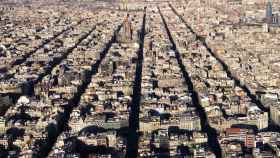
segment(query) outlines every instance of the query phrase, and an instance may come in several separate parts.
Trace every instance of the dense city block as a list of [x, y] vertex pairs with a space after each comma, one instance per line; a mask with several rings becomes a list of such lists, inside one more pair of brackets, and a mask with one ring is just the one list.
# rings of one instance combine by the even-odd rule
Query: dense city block
[[48, 1], [38, 0], [2, 0], [0, 6], [0, 157], [25, 158], [157, 158], [280, 158], [280, 152], [280, 46], [280, 2], [276, 0], [112, 0], [52, 0]]

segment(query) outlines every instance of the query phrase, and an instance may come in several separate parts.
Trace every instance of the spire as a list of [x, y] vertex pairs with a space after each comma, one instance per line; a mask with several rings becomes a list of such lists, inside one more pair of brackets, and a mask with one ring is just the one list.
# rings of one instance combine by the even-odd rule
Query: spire
[[133, 39], [132, 36], [133, 33], [132, 32], [133, 30], [131, 22], [131, 19], [128, 13], [123, 22], [123, 27], [122, 27], [120, 32], [119, 33], [118, 37], [118, 41], [121, 42], [127, 43], [132, 42]]

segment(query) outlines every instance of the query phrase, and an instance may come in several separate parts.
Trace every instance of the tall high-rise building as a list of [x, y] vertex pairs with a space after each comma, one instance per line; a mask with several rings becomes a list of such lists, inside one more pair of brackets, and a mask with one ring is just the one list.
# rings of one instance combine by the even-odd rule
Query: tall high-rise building
[[268, 1], [266, 7], [266, 21], [267, 23], [271, 23], [272, 21], [273, 15], [272, 11], [273, 13], [272, 5], [271, 1]]

